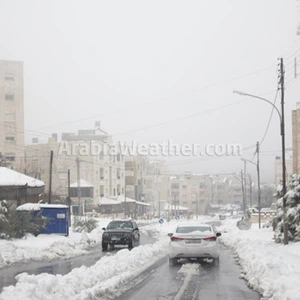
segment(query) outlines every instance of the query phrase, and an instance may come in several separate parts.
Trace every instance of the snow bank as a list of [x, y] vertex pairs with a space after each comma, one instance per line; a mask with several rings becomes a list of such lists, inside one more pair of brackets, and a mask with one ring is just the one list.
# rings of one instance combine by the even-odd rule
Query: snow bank
[[0, 240], [0, 268], [6, 267], [15, 263], [24, 263], [29, 261], [33, 261], [65, 259], [76, 256], [88, 253], [89, 250], [94, 246], [100, 243], [102, 236], [102, 227], [106, 226], [110, 220], [99, 220], [98, 227], [88, 234], [84, 232], [80, 233], [74, 232], [70, 229], [70, 233], [69, 237], [58, 235], [50, 235], [42, 234], [36, 237], [32, 235], [29, 235], [22, 239], [17, 239], [9, 241], [7, 240]]
[[44, 273], [36, 276], [25, 273], [16, 276], [17, 282], [16, 286], [11, 286], [4, 288], [0, 298], [1, 300], [12, 299], [32, 300], [39, 299], [47, 300], [58, 299], [71, 300], [78, 299], [82, 300], [87, 299], [96, 299], [118, 294], [119, 290], [125, 283], [129, 282], [139, 274], [153, 264], [166, 255], [169, 241], [166, 233], [174, 228], [174, 224], [160, 226], [162, 225], [151, 224], [143, 228], [143, 231], [151, 232], [159, 237], [159, 241], [151, 245], [145, 245], [134, 248], [130, 251], [127, 249], [123, 249], [112, 255], [108, 252], [106, 256], [102, 257], [96, 264], [88, 268], [84, 266], [74, 269], [66, 275], [53, 275]]
[[243, 271], [241, 276], [247, 280], [250, 287], [260, 292], [264, 298], [274, 300], [281, 300], [285, 299], [292, 300], [298, 300], [300, 293], [300, 243], [291, 243], [287, 246], [275, 244], [273, 240], [273, 232], [271, 228], [267, 228], [259, 230], [257, 224], [252, 225], [252, 228], [248, 231], [240, 231], [236, 226], [236, 221], [226, 220], [224, 225], [218, 228], [222, 233], [221, 240], [224, 244], [233, 248], [238, 256]]
[[[114, 255], [110, 254], [109, 252], [94, 265], [90, 267], [83, 266], [79, 268], [74, 269], [69, 273], [65, 275], [53, 275], [44, 273], [39, 275], [29, 275], [26, 273], [19, 274], [16, 278], [17, 282], [15, 286], [4, 287], [0, 296], [0, 300], [8, 300], [12, 299], [19, 300], [48, 300], [53, 299], [74, 300], [78, 299], [82, 300], [87, 299], [110, 299], [118, 295], [125, 284], [131, 283], [133, 279], [160, 259], [167, 255], [168, 251], [169, 238], [166, 233], [172, 232], [179, 221], [166, 222], [161, 225], [157, 221], [143, 222], [144, 226], [140, 227], [142, 233], [156, 237], [158, 241], [156, 243], [137, 247], [131, 250], [125, 249], [120, 250]], [[55, 247], [51, 244], [52, 251], [56, 251], [60, 246], [58, 240]], [[79, 243], [82, 240], [88, 240], [85, 234], [77, 238]], [[97, 227], [99, 239], [101, 239], [100, 229]], [[195, 220], [189, 222], [201, 222]], [[89, 236], [94, 235], [93, 231]], [[106, 225], [109, 221], [110, 220], [106, 220]], [[107, 226], [101, 225], [100, 228]]]

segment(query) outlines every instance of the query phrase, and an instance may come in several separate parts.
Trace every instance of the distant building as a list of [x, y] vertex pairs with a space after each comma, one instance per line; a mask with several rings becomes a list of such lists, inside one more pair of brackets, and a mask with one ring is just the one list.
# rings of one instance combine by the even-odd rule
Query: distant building
[[[276, 158], [275, 156], [275, 185], [278, 186], [281, 182], [282, 184], [282, 161], [281, 157], [277, 156]], [[293, 163], [294, 165], [293, 159], [286, 157], [286, 162], [285, 160], [286, 166], [286, 180], [288, 181], [291, 177], [293, 174]]]
[[295, 173], [299, 174], [300, 172], [300, 104], [298, 101], [297, 105], [297, 109], [292, 111], [292, 131], [293, 149], [293, 173]]
[[[52, 192], [53, 197], [65, 199], [67, 195], [68, 191], [67, 187], [68, 183], [68, 168], [70, 171], [70, 179], [71, 183], [77, 182], [78, 172], [81, 179], [89, 183], [93, 186], [93, 197], [89, 197], [89, 202], [87, 206], [87, 210], [97, 208], [98, 202], [101, 197], [112, 197], [124, 194], [125, 188], [125, 157], [118, 153], [111, 154], [101, 150], [113, 145], [112, 138], [101, 130], [79, 130], [77, 134], [64, 134], [64, 139], [59, 143], [55, 134], [49, 139], [47, 144], [34, 144], [26, 146], [26, 164], [27, 173], [34, 177], [42, 179], [46, 185], [47, 194], [49, 190], [50, 166], [50, 152], [53, 151], [54, 155], [53, 159]], [[77, 195], [74, 200], [74, 204], [77, 204]], [[85, 201], [83, 196], [82, 201]]]
[[23, 62], [0, 60], [0, 139], [0, 150], [1, 154], [0, 159], [0, 165], [13, 168], [18, 170], [23, 169], [22, 165], [24, 156], [24, 109], [23, 86]]
[[149, 162], [147, 156], [134, 155], [129, 155], [125, 157], [125, 176], [126, 192], [126, 196], [135, 200], [144, 202], [146, 199], [146, 178], [147, 180], [146, 172], [146, 168]]

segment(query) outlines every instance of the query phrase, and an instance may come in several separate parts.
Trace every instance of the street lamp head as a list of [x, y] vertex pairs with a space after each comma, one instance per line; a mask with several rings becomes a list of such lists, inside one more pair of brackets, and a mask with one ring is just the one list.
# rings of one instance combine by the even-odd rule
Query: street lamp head
[[238, 94], [244, 96], [246, 96], [246, 93], [239, 91], [234, 90], [233, 93]]

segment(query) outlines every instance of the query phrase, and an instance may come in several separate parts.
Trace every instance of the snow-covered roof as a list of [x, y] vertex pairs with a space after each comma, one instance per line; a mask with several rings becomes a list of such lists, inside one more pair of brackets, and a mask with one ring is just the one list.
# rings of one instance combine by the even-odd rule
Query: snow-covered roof
[[116, 205], [121, 203], [121, 202], [117, 200], [113, 200], [105, 197], [101, 197], [98, 202], [98, 205]]
[[68, 208], [68, 206], [66, 205], [58, 204], [54, 204], [30, 203], [25, 203], [25, 204], [18, 206], [16, 210], [21, 211], [33, 211], [40, 210], [42, 208]]
[[44, 182], [34, 178], [15, 171], [11, 169], [9, 169], [5, 167], [0, 167], [0, 186], [23, 186], [27, 185], [29, 187], [41, 187], [45, 185]]
[[137, 201], [136, 200], [136, 204], [141, 205], [147, 206], [151, 206], [151, 204], [143, 202]]
[[[82, 179], [80, 179], [80, 187], [93, 187], [95, 186], [86, 181]], [[75, 181], [77, 182], [71, 184], [70, 187], [73, 188], [75, 187], [76, 189], [78, 186], [78, 181]]]
[[[119, 195], [117, 198], [117, 200], [121, 202], [125, 202], [125, 196], [123, 195]], [[135, 202], [137, 201], [128, 197], [126, 197], [126, 202]]]

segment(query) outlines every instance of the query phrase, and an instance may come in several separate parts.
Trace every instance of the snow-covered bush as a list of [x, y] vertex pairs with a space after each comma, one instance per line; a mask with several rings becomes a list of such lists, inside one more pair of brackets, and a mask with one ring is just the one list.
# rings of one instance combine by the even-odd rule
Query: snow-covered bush
[[40, 212], [33, 213], [29, 211], [17, 211], [9, 206], [5, 200], [1, 200], [0, 203], [0, 225], [1, 239], [20, 238], [24, 237], [28, 232], [36, 236], [41, 233], [42, 229], [46, 227], [49, 221], [48, 218], [43, 217]]
[[[288, 190], [284, 197], [286, 200], [286, 221], [288, 225], [288, 236], [290, 241], [300, 241], [300, 174], [295, 174], [290, 181], [287, 186]], [[283, 205], [282, 189], [281, 185], [277, 192], [278, 199], [277, 202], [277, 213], [274, 219], [274, 223], [275, 229], [274, 238], [277, 243], [283, 243], [283, 220], [284, 216]]]
[[73, 223], [72, 227], [75, 232], [80, 232], [84, 231], [89, 233], [90, 232], [94, 229], [97, 228], [97, 223], [98, 223], [97, 219], [96, 219], [89, 217], [88, 219], [77, 217], [75, 217]]

